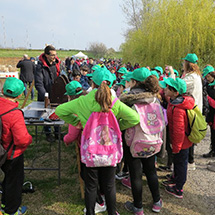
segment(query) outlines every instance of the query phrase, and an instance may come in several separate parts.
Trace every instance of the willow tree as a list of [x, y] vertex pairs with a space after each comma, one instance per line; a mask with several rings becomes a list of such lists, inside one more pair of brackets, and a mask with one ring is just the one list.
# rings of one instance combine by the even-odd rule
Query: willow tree
[[181, 62], [181, 58], [185, 56], [188, 53], [196, 53], [200, 60], [200, 64], [203, 65], [206, 63], [214, 64], [215, 60], [215, 6], [213, 0], [159, 0], [155, 1], [147, 1], [147, 7], [152, 9], [147, 11], [142, 8], [143, 13], [141, 20], [141, 27], [136, 30], [130, 31], [126, 38], [126, 42], [121, 46], [123, 53], [123, 57], [125, 61], [138, 62], [143, 66], [147, 65], [152, 66], [158, 65], [163, 66], [166, 64], [173, 65], [174, 67], [179, 69]]

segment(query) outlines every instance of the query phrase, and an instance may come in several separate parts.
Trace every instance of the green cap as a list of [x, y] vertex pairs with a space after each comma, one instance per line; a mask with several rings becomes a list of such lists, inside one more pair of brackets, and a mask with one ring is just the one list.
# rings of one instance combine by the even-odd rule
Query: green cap
[[130, 78], [135, 80], [138, 81], [143, 81], [148, 77], [152, 74], [151, 73], [147, 68], [143, 67], [142, 68], [138, 68], [134, 70]]
[[121, 67], [117, 72], [123, 74], [127, 73], [128, 72], [126, 68], [125, 67]]
[[214, 72], [214, 70], [215, 72], [214, 67], [210, 66], [206, 66], [203, 70], [203, 77], [204, 77], [210, 73], [210, 72]]
[[174, 79], [172, 78], [164, 78], [164, 82], [168, 85], [176, 89], [179, 93], [181, 96], [184, 92], [185, 94], [187, 90], [187, 86], [186, 83], [183, 79], [179, 78]]
[[6, 97], [7, 96], [15, 98], [21, 94], [22, 94], [25, 89], [24, 84], [22, 81], [14, 77], [8, 77], [5, 81], [3, 88], [3, 93]]
[[129, 82], [131, 79], [131, 75], [132, 77], [133, 72], [127, 72], [129, 73], [125, 73], [122, 77], [124, 79]]
[[166, 84], [165, 81], [159, 81], [159, 86], [164, 89], [165, 88], [168, 86]]
[[78, 88], [82, 88], [82, 85], [77, 81], [71, 81], [71, 82], [67, 84], [65, 88], [66, 88], [66, 93], [63, 95], [70, 95], [70, 96], [74, 95], [78, 95], [82, 93], [83, 92], [82, 90], [78, 92], [76, 92], [77, 87]]
[[89, 73], [85, 75], [88, 77], [92, 77], [92, 73]]
[[101, 68], [101, 66], [97, 64], [98, 65], [94, 65], [91, 69], [92, 70], [96, 71], [94, 70]]
[[151, 71], [151, 75], [155, 75], [157, 79], [159, 79], [159, 75], [157, 71], [153, 70]]
[[163, 68], [159, 66], [157, 66], [153, 69], [161, 73], [162, 76], [163, 73]]
[[196, 54], [194, 53], [191, 53], [187, 54], [185, 58], [181, 58], [184, 60], [188, 61], [192, 63], [197, 64], [198, 60], [198, 58]]
[[115, 84], [119, 86], [122, 85], [125, 87], [126, 80], [125, 79], [121, 79], [120, 83]]
[[109, 85], [110, 88], [112, 86], [114, 79], [113, 81], [113, 76], [111, 72], [106, 68], [101, 68], [94, 71], [96, 72], [93, 72], [92, 77], [93, 82], [97, 85], [100, 86], [103, 81], [108, 81], [112, 84]]

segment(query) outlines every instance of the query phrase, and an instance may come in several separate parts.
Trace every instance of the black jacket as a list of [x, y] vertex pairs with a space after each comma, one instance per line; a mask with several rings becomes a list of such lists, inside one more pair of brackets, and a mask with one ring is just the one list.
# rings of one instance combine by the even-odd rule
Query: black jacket
[[35, 65], [34, 64], [31, 60], [27, 59], [23, 59], [25, 60], [20, 60], [17, 65], [17, 68], [20, 68], [20, 81], [21, 79], [24, 83], [31, 82], [32, 82], [34, 78], [35, 69]]

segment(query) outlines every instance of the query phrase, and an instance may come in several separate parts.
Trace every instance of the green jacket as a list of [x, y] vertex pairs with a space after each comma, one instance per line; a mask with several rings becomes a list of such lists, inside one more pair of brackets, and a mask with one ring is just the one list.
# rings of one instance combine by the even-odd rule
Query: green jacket
[[[88, 94], [84, 96], [81, 96], [78, 98], [69, 102], [62, 104], [57, 107], [55, 112], [60, 118], [66, 122], [75, 126], [80, 122], [78, 121], [80, 121], [84, 129], [86, 123], [92, 112], [99, 112], [101, 109], [100, 105], [96, 102], [95, 97], [96, 90], [97, 89], [93, 90]], [[112, 111], [116, 117], [119, 122], [120, 128], [122, 130], [124, 130], [130, 127], [132, 127], [139, 123], [140, 120], [138, 115], [137, 112], [118, 100], [117, 100], [113, 107], [112, 106]]]

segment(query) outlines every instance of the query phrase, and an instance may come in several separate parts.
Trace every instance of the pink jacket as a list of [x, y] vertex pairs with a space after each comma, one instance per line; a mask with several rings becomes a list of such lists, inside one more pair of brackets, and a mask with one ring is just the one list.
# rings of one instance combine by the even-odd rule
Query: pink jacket
[[70, 124], [69, 125], [68, 130], [68, 134], [64, 136], [64, 141], [66, 144], [67, 145], [68, 145], [72, 142], [76, 140], [78, 140], [78, 144], [80, 148], [81, 133], [82, 129], [78, 129], [74, 126]]

